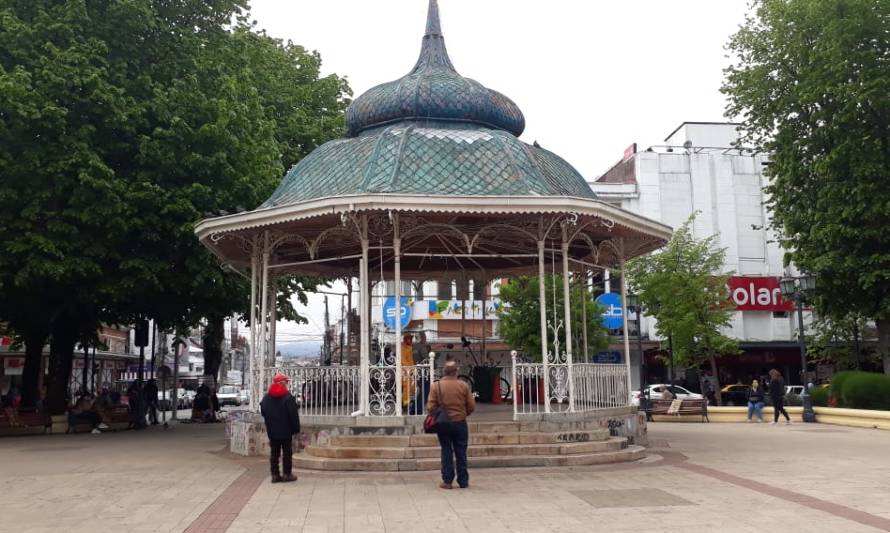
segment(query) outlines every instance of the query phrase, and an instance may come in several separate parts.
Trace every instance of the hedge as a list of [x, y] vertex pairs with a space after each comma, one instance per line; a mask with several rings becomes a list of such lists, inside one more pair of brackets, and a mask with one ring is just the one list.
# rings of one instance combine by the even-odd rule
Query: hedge
[[830, 389], [825, 387], [815, 387], [811, 389], [810, 388], [809, 393], [812, 397], [813, 405], [821, 407], [826, 407], [829, 405]]
[[852, 375], [844, 377], [839, 398], [841, 403], [845, 407], [865, 409], [890, 410], [890, 376], [884, 374], [861, 372], [856, 372]]
[[839, 401], [842, 396], [842, 389], [846, 380], [854, 375], [862, 373], [861, 371], [843, 371], [836, 374], [832, 377], [830, 389], [831, 393], [831, 396]]

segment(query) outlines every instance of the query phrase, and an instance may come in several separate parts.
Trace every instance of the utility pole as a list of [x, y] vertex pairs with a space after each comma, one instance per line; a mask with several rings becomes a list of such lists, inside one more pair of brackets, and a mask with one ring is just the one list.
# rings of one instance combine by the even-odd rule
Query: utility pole
[[346, 307], [345, 309], [346, 298], [341, 296], [341, 318], [340, 322], [339, 345], [339, 365], [342, 366], [343, 364], [343, 357], [344, 345], [347, 337], [345, 333], [346, 323]]
[[324, 359], [323, 365], [328, 366], [331, 364], [331, 344], [330, 323], [330, 319], [328, 303], [328, 297], [326, 294], [324, 299], [325, 305], [323, 349]]

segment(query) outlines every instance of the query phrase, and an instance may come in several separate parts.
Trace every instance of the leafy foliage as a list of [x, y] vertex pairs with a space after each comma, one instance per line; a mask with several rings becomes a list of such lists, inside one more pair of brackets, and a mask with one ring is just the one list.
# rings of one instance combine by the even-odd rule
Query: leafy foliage
[[[94, 333], [100, 321], [126, 324], [138, 316], [154, 317], [163, 328], [185, 328], [205, 319], [217, 321], [246, 306], [247, 287], [243, 278], [221, 269], [216, 259], [196, 242], [193, 224], [208, 213], [235, 212], [258, 205], [272, 192], [284, 170], [318, 145], [342, 133], [349, 86], [338, 76], [320, 77], [320, 55], [253, 31], [247, 20], [245, 0], [224, 0], [60, 2], [48, 0], [8, 1], [0, 4], [0, 206], [0, 289], [17, 300], [0, 308], [0, 315], [21, 332], [49, 329], [53, 337], [51, 356], [69, 359], [75, 340]], [[313, 280], [281, 279], [281, 288], [299, 292]], [[67, 382], [66, 373], [54, 379], [56, 409]], [[39, 309], [20, 313], [18, 302], [39, 301]], [[279, 316], [299, 318], [288, 304]], [[52, 369], [67, 373], [62, 359]]]
[[787, 252], [787, 260], [819, 277], [819, 294], [816, 303], [819, 312], [834, 319], [852, 314], [876, 319], [886, 371], [890, 372], [890, 232], [885, 231], [890, 217], [890, 188], [886, 187], [890, 169], [890, 49], [890, 2], [883, 0], [757, 0], [753, 2], [754, 12], [727, 45], [737, 60], [727, 71], [723, 92], [729, 97], [728, 116], [742, 117], [747, 142], [771, 154], [768, 173], [772, 181], [768, 189], [774, 225]]
[[809, 329], [812, 334], [807, 340], [807, 356], [809, 360], [834, 365], [839, 369], [870, 369], [879, 367], [881, 363], [880, 358], [868, 344], [867, 341], [873, 341], [875, 336], [874, 327], [866, 317], [853, 313], [843, 316], [834, 316], [816, 315]]
[[[539, 280], [537, 276], [524, 276], [511, 279], [501, 286], [500, 293], [503, 305], [499, 312], [499, 333], [508, 345], [532, 357], [538, 361], [542, 361], [541, 346]], [[570, 310], [572, 321], [572, 343], [575, 361], [588, 361], [590, 356], [583, 357], [583, 312], [586, 305], [587, 338], [588, 350], [592, 353], [605, 349], [608, 345], [608, 336], [600, 318], [603, 311], [596, 303], [591, 294], [582, 287], [576, 285], [571, 287], [570, 298]], [[549, 323], [553, 323], [553, 311], [557, 325], [564, 320], [563, 277], [548, 274], [545, 278], [548, 299], [546, 303]], [[560, 352], [565, 349], [564, 329], [560, 329]], [[553, 351], [554, 339], [552, 330], [548, 330], [548, 344]]]
[[716, 236], [696, 240], [691, 230], [697, 213], [693, 213], [675, 232], [665, 248], [653, 254], [636, 258], [627, 263], [629, 283], [638, 296], [645, 313], [656, 319], [656, 331], [661, 338], [671, 338], [674, 358], [681, 365], [697, 367], [706, 361], [710, 362], [713, 375], [717, 376], [715, 356], [738, 353], [738, 342], [722, 334], [721, 329], [729, 325], [734, 308], [730, 300], [727, 285], [729, 274], [722, 271], [725, 260], [725, 250], [717, 248]]

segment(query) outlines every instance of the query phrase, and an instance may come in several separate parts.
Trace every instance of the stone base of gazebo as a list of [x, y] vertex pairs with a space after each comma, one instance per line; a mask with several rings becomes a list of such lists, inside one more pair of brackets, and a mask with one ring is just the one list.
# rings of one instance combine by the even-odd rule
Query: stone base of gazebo
[[[558, 466], [574, 466], [632, 461], [642, 458], [647, 440], [645, 417], [632, 407], [606, 409], [582, 413], [557, 413], [525, 415], [518, 420], [512, 420], [512, 411], [499, 406], [482, 405], [479, 412], [470, 419], [469, 463], [471, 467]], [[309, 417], [302, 418], [304, 450], [295, 455], [295, 466], [302, 469], [344, 471], [406, 471], [439, 469], [439, 450], [436, 436], [424, 434], [421, 426], [423, 417]], [[262, 421], [254, 414], [231, 423], [231, 452], [245, 455], [266, 455], [270, 452]]]

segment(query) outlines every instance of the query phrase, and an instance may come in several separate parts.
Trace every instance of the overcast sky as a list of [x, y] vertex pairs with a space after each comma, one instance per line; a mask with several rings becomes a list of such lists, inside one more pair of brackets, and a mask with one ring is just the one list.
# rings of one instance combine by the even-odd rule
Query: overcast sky
[[[450, 57], [458, 72], [508, 96], [518, 104], [526, 118], [525, 142], [535, 141], [564, 158], [589, 180], [600, 175], [619, 159], [627, 146], [636, 141], [641, 150], [660, 143], [682, 121], [724, 121], [725, 97], [719, 92], [723, 68], [728, 64], [724, 44], [743, 21], [748, 0], [624, 0], [611, 2], [574, 0], [439, 0], [442, 27]], [[324, 72], [346, 76], [356, 96], [375, 85], [404, 76], [415, 64], [425, 26], [427, 0], [252, 0], [252, 14], [259, 28], [321, 53]], [[280, 334], [320, 334], [323, 321], [323, 297], [312, 297], [309, 326], [279, 325]], [[330, 306], [339, 317], [339, 298], [333, 297]]]

